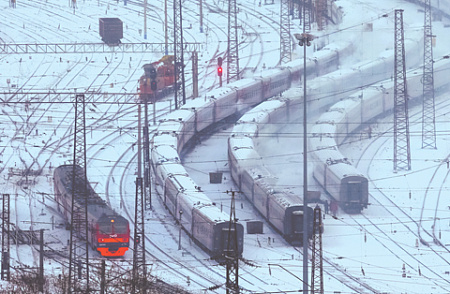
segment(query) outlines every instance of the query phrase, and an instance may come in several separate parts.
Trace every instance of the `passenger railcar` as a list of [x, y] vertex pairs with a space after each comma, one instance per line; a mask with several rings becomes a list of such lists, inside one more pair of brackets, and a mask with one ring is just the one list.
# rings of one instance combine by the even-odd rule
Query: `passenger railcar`
[[[87, 183], [87, 195], [88, 203], [87, 207], [88, 221], [88, 242], [94, 250], [97, 250], [102, 256], [111, 257], [116, 257], [123, 256], [129, 248], [130, 229], [128, 221], [117, 213], [107, 205], [93, 189], [89, 183]], [[74, 165], [63, 165], [58, 167], [54, 171], [54, 189], [57, 206], [58, 211], [62, 213], [66, 221], [70, 226], [71, 217], [73, 180]], [[81, 188], [84, 183], [78, 180], [75, 184], [74, 203], [77, 207], [81, 207], [83, 201]], [[81, 179], [83, 174], [83, 169], [76, 164], [74, 172], [78, 174], [77, 179]]]
[[[166, 134], [155, 135], [152, 140], [152, 164], [156, 179], [155, 183], [158, 194], [166, 207], [176, 220], [180, 220], [183, 228], [197, 244], [207, 251], [213, 258], [222, 259], [227, 249], [230, 229], [230, 220], [228, 214], [222, 211], [202, 192], [200, 187], [196, 186], [180, 162], [176, 148], [171, 142], [170, 135]], [[236, 222], [236, 229], [238, 245], [238, 253], [242, 256], [243, 248], [243, 238], [244, 230], [242, 224]], [[166, 138], [158, 138], [162, 136]]]
[[[245, 111], [257, 104], [288, 89], [293, 81], [297, 82], [303, 74], [303, 63], [300, 59], [288, 64], [282, 69], [273, 69], [270, 74], [254, 79], [243, 79], [226, 86], [211, 91], [204, 97], [191, 100], [180, 109], [170, 114], [160, 121], [158, 128], [151, 142], [152, 154], [152, 165], [155, 175], [156, 191], [176, 219], [179, 217], [177, 210], [182, 203], [192, 213], [182, 214], [182, 225], [192, 238], [212, 255], [217, 256], [223, 248], [228, 231], [229, 219], [225, 213], [219, 218], [220, 212], [210, 200], [193, 183], [186, 180], [188, 175], [182, 166], [178, 156], [189, 141], [193, 139], [197, 133], [218, 122], [231, 116]], [[346, 53], [351, 47], [351, 43], [341, 43], [341, 45], [327, 51], [329, 55], [323, 68], [319, 59], [307, 59], [308, 74], [320, 69], [326, 71], [333, 63], [337, 66], [339, 58], [339, 49]], [[273, 115], [269, 115], [268, 120], [275, 118], [279, 115], [289, 117], [294, 112], [292, 107], [283, 112], [278, 112]], [[243, 226], [238, 223], [237, 229], [239, 244], [243, 244]], [[210, 229], [200, 228], [200, 223], [193, 223], [197, 219], [206, 219]], [[283, 206], [281, 198], [270, 196], [266, 203], [277, 202]], [[197, 198], [201, 194], [204, 199], [195, 205], [187, 199]], [[243, 245], [239, 245], [239, 252], [243, 252]], [[276, 210], [269, 210], [272, 217]], [[291, 215], [297, 215], [301, 214], [298, 210]], [[294, 108], [298, 108], [300, 104], [296, 103]], [[192, 219], [187, 219], [186, 215], [192, 216]], [[288, 217], [281, 217], [285, 219], [293, 219]], [[279, 226], [280, 230], [287, 231]], [[293, 205], [287, 210], [292, 210]], [[197, 230], [204, 233], [199, 234]], [[217, 244], [215, 240], [220, 240]]]
[[[303, 199], [297, 195], [286, 191], [276, 191], [275, 184], [276, 180], [264, 166], [259, 155], [253, 148], [253, 142], [251, 137], [243, 135], [241, 136], [233, 136], [229, 138], [229, 143], [228, 154], [230, 170], [232, 178], [240, 190], [247, 198], [261, 215], [289, 242], [294, 245], [298, 245], [302, 243], [303, 239], [303, 218], [304, 210]], [[312, 237], [313, 223], [313, 209], [307, 206], [306, 211], [309, 220], [308, 227], [308, 237]], [[236, 133], [234, 128], [232, 133], [241, 134], [238, 130]]]

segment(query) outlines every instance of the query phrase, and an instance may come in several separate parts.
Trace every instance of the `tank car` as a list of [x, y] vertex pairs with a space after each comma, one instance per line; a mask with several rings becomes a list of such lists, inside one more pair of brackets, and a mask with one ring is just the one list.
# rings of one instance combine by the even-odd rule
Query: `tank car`
[[[116, 257], [123, 256], [129, 248], [129, 243], [130, 233], [129, 222], [108, 206], [104, 200], [96, 193], [87, 181], [87, 198], [88, 203], [87, 207], [88, 221], [88, 242], [94, 250], [97, 250], [102, 256], [111, 257]], [[85, 184], [82, 180], [83, 176], [83, 171], [80, 166], [66, 165], [58, 166], [54, 171], [54, 187], [55, 197], [58, 211], [62, 213], [70, 227], [72, 204], [72, 193], [74, 187], [74, 206], [81, 207], [84, 200], [82, 196], [82, 192], [81, 187]], [[73, 182], [73, 176], [74, 170], [77, 175], [75, 185]]]

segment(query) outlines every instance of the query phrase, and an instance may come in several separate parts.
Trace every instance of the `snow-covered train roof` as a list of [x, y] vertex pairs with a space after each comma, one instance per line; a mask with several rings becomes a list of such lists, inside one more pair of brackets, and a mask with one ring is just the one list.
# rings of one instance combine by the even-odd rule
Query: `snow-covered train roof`
[[254, 137], [258, 130], [258, 124], [253, 122], [249, 122], [243, 121], [244, 122], [239, 122], [233, 127], [232, 134], [231, 134], [233, 137], [244, 136], [250, 137]]
[[209, 107], [213, 107], [214, 101], [213, 99], [205, 97], [196, 97], [198, 98], [190, 99], [179, 109], [184, 110], [189, 110], [193, 108], [197, 109]]
[[171, 146], [175, 148], [177, 147], [177, 138], [175, 134], [174, 133], [166, 134], [168, 133], [163, 134], [154, 135], [151, 140], [152, 147], [153, 146], [163, 146], [161, 145]]
[[226, 222], [230, 221], [230, 215], [225, 212], [226, 211], [221, 211], [218, 207], [213, 204], [211, 205], [198, 206], [194, 208], [197, 209], [201, 211], [203, 216], [205, 216], [216, 223], [222, 222]]
[[206, 95], [206, 98], [209, 99], [217, 99], [225, 95], [225, 94], [229, 94], [235, 92], [235, 91], [234, 87], [233, 89], [227, 86], [225, 86], [223, 87], [217, 88], [209, 91]]
[[161, 124], [163, 122], [173, 121], [177, 121], [181, 122], [188, 121], [193, 115], [192, 111], [188, 109], [179, 109], [170, 113], [169, 113], [159, 120]]
[[345, 178], [353, 176], [354, 177], [359, 177], [363, 178], [367, 181], [366, 177], [351, 165], [344, 163], [339, 162], [339, 163], [334, 164], [327, 167], [331, 170], [332, 170], [334, 175], [341, 179], [345, 179]]
[[311, 127], [310, 132], [311, 133], [313, 137], [319, 137], [324, 138], [326, 137], [333, 138], [336, 131], [336, 126], [335, 124], [323, 123], [317, 123]]
[[316, 122], [316, 124], [323, 124], [321, 123], [330, 124], [335, 124], [340, 122], [345, 115], [346, 114], [341, 111], [330, 111], [323, 113]]
[[179, 163], [180, 161], [179, 155], [177, 151], [176, 147], [167, 145], [153, 145], [152, 150], [152, 159], [155, 164], [160, 164], [166, 162]]
[[294, 194], [293, 192], [289, 191], [279, 191], [281, 192], [276, 192], [271, 195], [276, 199], [276, 202], [284, 206], [285, 207], [299, 206], [303, 206], [303, 197], [300, 196], [302, 195]]
[[255, 84], [255, 85], [261, 83], [259, 82], [261, 81], [250, 78], [244, 78], [246, 79], [242, 79], [229, 84], [228, 86], [234, 89], [238, 89], [247, 88], [247, 87], [252, 85]]
[[337, 148], [333, 149], [328, 149], [324, 148], [322, 149], [318, 149], [314, 151], [315, 157], [320, 161], [319, 163], [330, 165], [337, 162], [342, 162], [347, 161], [345, 157], [342, 154]]

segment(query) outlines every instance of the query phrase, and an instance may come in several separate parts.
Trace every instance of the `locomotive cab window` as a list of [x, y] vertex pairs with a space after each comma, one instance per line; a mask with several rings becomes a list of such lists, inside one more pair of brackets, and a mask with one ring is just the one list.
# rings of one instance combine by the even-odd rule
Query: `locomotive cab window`
[[99, 223], [99, 232], [102, 234], [113, 234], [113, 227], [112, 223], [108, 222], [103, 222]]
[[99, 232], [103, 234], [124, 234], [128, 233], [128, 228], [126, 223], [115, 221], [116, 222], [109, 221], [107, 222], [100, 222], [99, 225]]

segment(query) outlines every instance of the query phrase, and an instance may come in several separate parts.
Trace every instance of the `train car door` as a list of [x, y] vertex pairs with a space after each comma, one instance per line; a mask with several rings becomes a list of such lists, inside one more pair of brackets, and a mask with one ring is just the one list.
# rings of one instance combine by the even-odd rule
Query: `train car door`
[[[231, 251], [234, 247], [234, 246], [238, 247], [239, 245], [238, 244], [238, 240], [233, 240], [233, 238], [229, 239], [229, 237], [231, 233], [231, 237], [234, 232], [234, 227], [233, 229], [232, 227], [230, 232], [230, 228], [226, 227], [227, 228], [223, 227], [221, 233], [221, 238], [222, 242], [221, 243], [222, 249], [221, 247], [221, 252], [225, 254], [228, 250], [228, 243]], [[240, 250], [237, 248], [238, 252]], [[230, 245], [229, 243], [230, 241]]]
[[361, 186], [362, 186], [360, 181], [349, 181], [347, 184], [347, 193], [348, 199], [347, 197], [348, 202], [360, 201], [360, 195], [362, 195]]
[[300, 237], [300, 236], [303, 232], [303, 216], [304, 212], [299, 210], [297, 210], [292, 212], [291, 221], [292, 234], [293, 236], [292, 237], [294, 240]]

